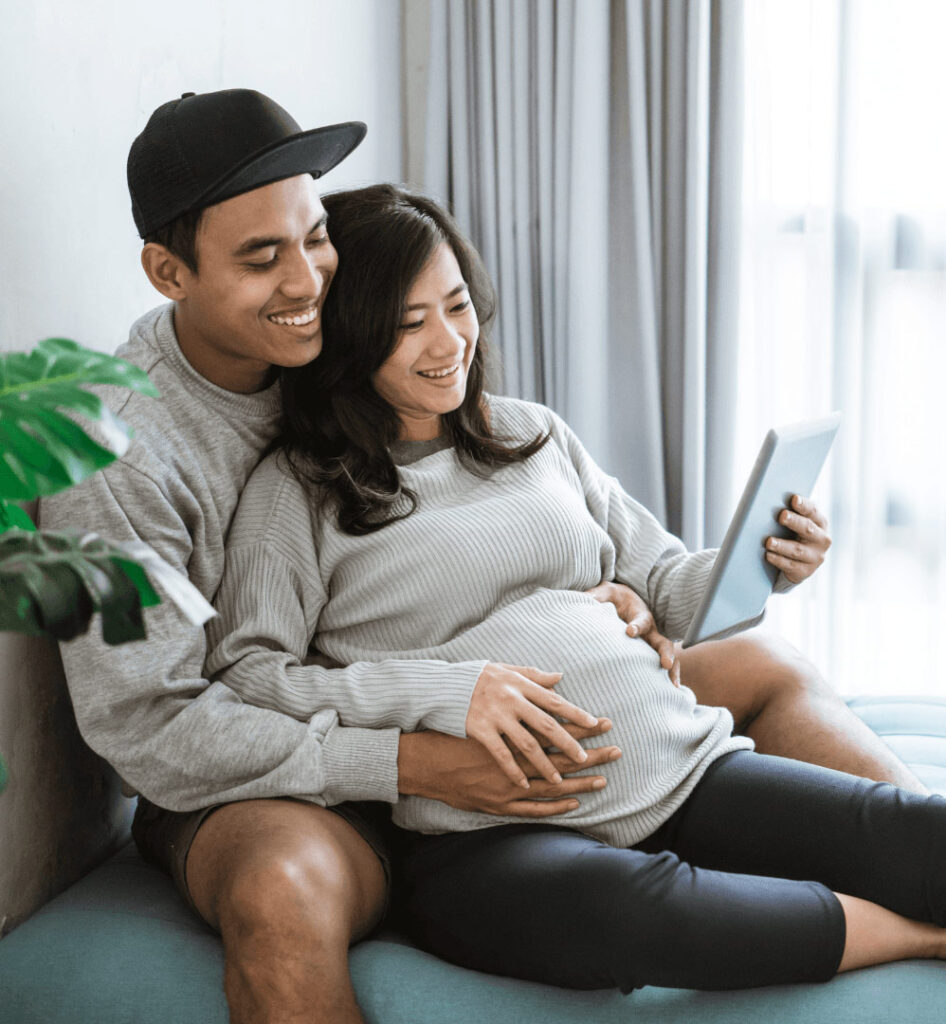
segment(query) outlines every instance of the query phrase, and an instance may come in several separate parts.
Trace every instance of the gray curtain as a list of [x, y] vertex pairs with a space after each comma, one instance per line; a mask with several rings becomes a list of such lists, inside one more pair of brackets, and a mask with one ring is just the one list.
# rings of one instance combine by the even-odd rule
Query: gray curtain
[[403, 0], [406, 179], [445, 201], [479, 248], [498, 288], [500, 307], [493, 340], [501, 358], [501, 388], [505, 393], [546, 403], [568, 419], [597, 460], [691, 547], [718, 543], [728, 521], [737, 327], [742, 85], [742, 0]]

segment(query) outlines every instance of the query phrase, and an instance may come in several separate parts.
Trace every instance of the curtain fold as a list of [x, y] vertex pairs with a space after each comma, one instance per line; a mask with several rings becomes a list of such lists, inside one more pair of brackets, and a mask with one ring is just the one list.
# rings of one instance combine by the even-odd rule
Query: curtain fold
[[547, 403], [569, 420], [596, 459], [691, 547], [720, 542], [729, 514], [738, 280], [742, 0], [404, 0], [405, 66], [426, 68], [425, 85], [414, 76], [404, 99], [407, 118], [423, 118], [421, 152], [407, 152], [406, 179], [446, 202], [482, 253], [501, 300], [493, 340], [502, 362], [496, 385], [506, 393]]

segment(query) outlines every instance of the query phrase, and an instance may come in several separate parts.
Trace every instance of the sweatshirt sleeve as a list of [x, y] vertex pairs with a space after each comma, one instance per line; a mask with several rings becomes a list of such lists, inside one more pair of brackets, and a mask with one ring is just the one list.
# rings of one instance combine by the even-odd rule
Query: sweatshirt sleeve
[[[80, 731], [90, 747], [111, 764], [127, 783], [159, 806], [180, 811], [243, 799], [293, 796], [328, 805], [351, 799], [397, 800], [398, 729], [343, 728], [336, 710], [324, 709], [303, 722], [277, 712], [242, 702], [236, 693], [220, 682], [210, 683], [202, 671], [206, 648], [205, 631], [186, 622], [169, 601], [146, 611], [147, 639], [114, 647], [104, 644], [95, 620], [87, 634], [60, 645], [67, 680]], [[121, 460], [74, 488], [41, 502], [41, 522], [46, 529], [89, 527], [114, 540], [144, 540], [172, 565], [186, 575], [195, 548], [177, 502], [126, 460]]]
[[670, 639], [679, 639], [685, 634], [705, 589], [718, 551], [712, 548], [690, 554], [678, 538], [667, 532], [647, 509], [625, 492], [618, 481], [601, 470], [569, 427], [554, 414], [553, 432], [578, 475], [589, 511], [607, 533], [615, 548], [614, 578], [632, 588], [647, 601], [659, 629]]
[[473, 690], [486, 662], [451, 663], [416, 659], [387, 659], [380, 662], [360, 662], [341, 668], [326, 668], [311, 662], [307, 655], [320, 609], [325, 603], [325, 592], [301, 579], [300, 561], [291, 561], [265, 543], [230, 551], [215, 605], [219, 614], [207, 627], [210, 647], [207, 670], [211, 678], [220, 680], [245, 701], [304, 721], [322, 712], [334, 711], [343, 725], [372, 729], [395, 728], [407, 733], [428, 728], [462, 737], [466, 735], [466, 719]]
[[470, 698], [486, 661], [451, 663], [435, 660], [393, 659], [329, 668], [311, 662], [307, 656], [328, 596], [311, 523], [310, 503], [300, 485], [285, 475], [274, 475], [265, 463], [247, 484], [231, 530], [223, 579], [214, 603], [220, 615], [208, 625], [208, 674], [224, 683], [244, 701], [304, 720], [327, 710], [336, 711], [342, 725], [365, 728], [432, 729], [463, 738]]

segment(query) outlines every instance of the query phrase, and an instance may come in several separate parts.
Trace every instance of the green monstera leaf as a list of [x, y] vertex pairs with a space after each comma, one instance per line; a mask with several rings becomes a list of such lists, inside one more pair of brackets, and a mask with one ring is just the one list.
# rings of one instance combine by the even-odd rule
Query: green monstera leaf
[[[82, 387], [89, 384], [108, 384], [129, 388], [154, 397], [159, 393], [142, 369], [118, 358], [89, 350], [67, 339], [49, 338], [28, 353], [12, 353], [0, 356], [0, 502], [25, 501], [59, 492], [79, 482], [121, 456], [127, 448], [131, 432], [96, 395]], [[108, 447], [99, 443], [75, 423], [69, 412], [98, 421], [98, 431]]]
[[102, 612], [102, 638], [109, 644], [118, 644], [146, 637], [141, 608], [158, 604], [160, 600], [144, 572], [122, 545], [109, 542], [92, 533], [10, 530], [0, 536], [0, 629], [35, 635], [48, 633], [59, 640], [68, 640], [86, 631], [94, 611]]
[[[14, 503], [54, 494], [78, 483], [125, 453], [132, 433], [86, 385], [114, 385], [157, 397], [158, 391], [141, 369], [120, 359], [80, 347], [68, 339], [49, 338], [27, 353], [0, 354], [0, 630], [34, 635], [46, 633], [64, 641], [86, 631], [94, 614], [100, 611], [103, 640], [112, 645], [146, 637], [141, 609], [161, 602], [144, 568], [193, 622], [204, 621], [213, 612], [195, 588], [143, 544], [116, 544], [89, 533], [60, 533], [37, 531], [27, 512]], [[96, 421], [97, 440], [76, 423], [76, 417]], [[0, 791], [7, 782], [7, 771], [0, 757]]]
[[31, 531], [36, 531], [35, 525], [25, 510], [14, 504], [5, 504], [0, 500], [0, 533], [12, 528], [16, 528]]

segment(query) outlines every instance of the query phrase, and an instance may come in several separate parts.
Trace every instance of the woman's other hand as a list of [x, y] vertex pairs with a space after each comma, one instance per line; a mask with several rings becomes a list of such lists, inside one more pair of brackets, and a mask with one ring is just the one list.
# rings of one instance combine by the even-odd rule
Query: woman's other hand
[[767, 537], [765, 556], [768, 562], [779, 569], [790, 582], [798, 583], [810, 577], [822, 563], [832, 542], [828, 532], [828, 522], [811, 501], [795, 494], [791, 501], [791, 507], [782, 510], [778, 517], [779, 523], [796, 533], [796, 540], [777, 537]]
[[544, 672], [533, 667], [513, 666], [500, 663], [488, 663], [479, 676], [470, 703], [465, 725], [467, 735], [478, 741], [486, 748], [509, 779], [523, 788], [529, 789], [529, 781], [509, 746], [520, 752], [547, 781], [558, 783], [563, 779], [543, 748], [542, 740], [548, 745], [555, 746], [574, 761], [585, 762], [588, 754], [555, 717], [563, 718], [579, 726], [593, 727], [598, 719], [552, 691], [561, 678], [561, 673]]
[[675, 686], [680, 686], [680, 665], [673, 642], [658, 631], [652, 613], [643, 599], [632, 589], [626, 585], [614, 582], [605, 581], [585, 592], [600, 602], [614, 605], [620, 618], [626, 623], [627, 636], [644, 639], [659, 654], [661, 667], [666, 670]]

